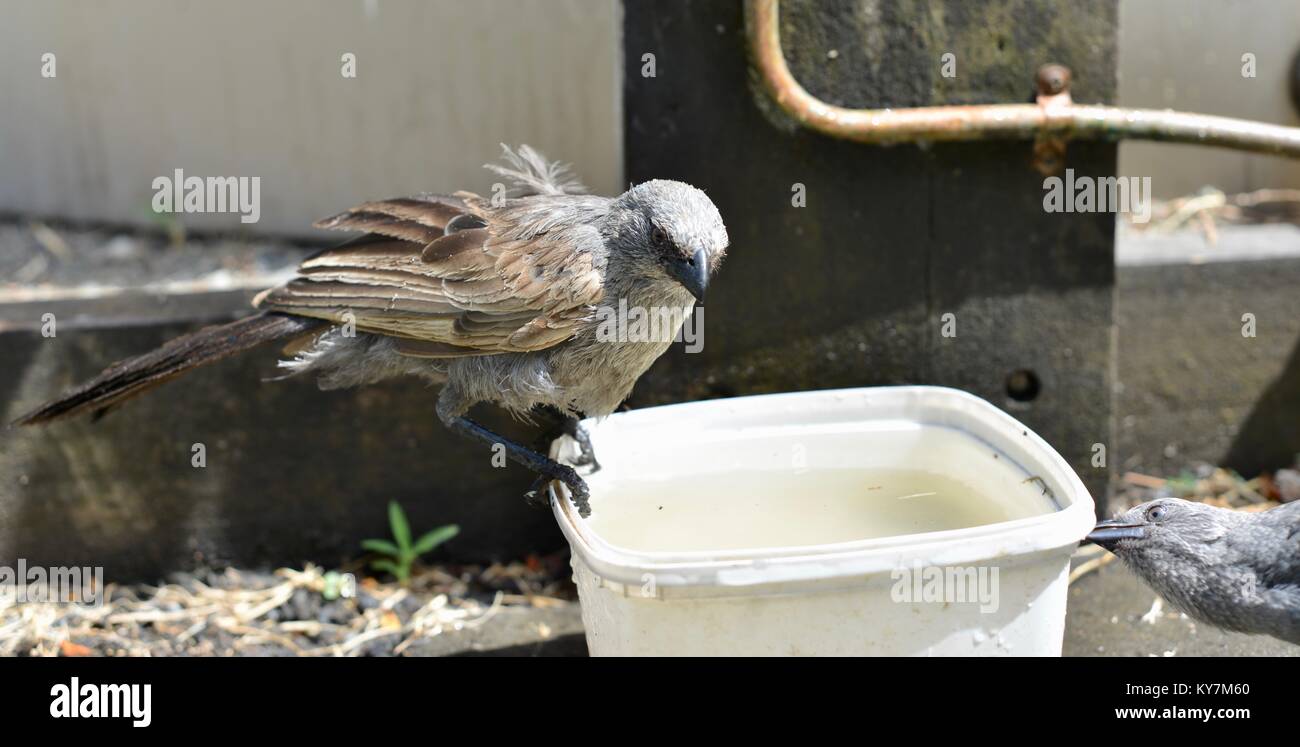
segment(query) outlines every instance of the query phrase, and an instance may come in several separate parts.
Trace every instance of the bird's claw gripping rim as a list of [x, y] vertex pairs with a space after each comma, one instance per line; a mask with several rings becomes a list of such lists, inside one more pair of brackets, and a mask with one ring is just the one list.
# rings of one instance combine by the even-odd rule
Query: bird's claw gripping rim
[[[591, 511], [589, 500], [590, 492], [585, 482], [572, 468], [567, 468], [567, 474], [547, 475], [539, 475], [534, 481], [525, 495], [525, 499], [530, 505], [545, 506], [548, 502], [544, 496], [548, 486], [553, 480], [563, 483], [568, 489], [569, 498], [578, 510], [580, 516], [585, 519], [590, 517]], [[564, 495], [560, 490], [556, 490], [555, 494], [558, 500], [563, 500]]]
[[578, 510], [580, 516], [585, 519], [590, 517], [591, 511], [589, 500], [590, 495], [585, 481], [574, 472], [572, 481], [563, 481], [569, 489], [570, 494], [570, 498], [575, 506]]

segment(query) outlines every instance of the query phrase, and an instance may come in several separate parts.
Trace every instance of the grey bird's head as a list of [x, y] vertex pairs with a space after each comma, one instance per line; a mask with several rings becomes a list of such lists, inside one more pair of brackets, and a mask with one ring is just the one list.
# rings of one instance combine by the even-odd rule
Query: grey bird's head
[[704, 192], [688, 184], [666, 180], [653, 180], [635, 186], [615, 200], [615, 218], [618, 228], [616, 241], [624, 260], [624, 269], [652, 281], [669, 281], [680, 285], [697, 300], [703, 301], [711, 275], [720, 265], [729, 244], [727, 231], [717, 208]]
[[1262, 512], [1237, 511], [1179, 499], [1162, 498], [1139, 505], [1111, 520], [1099, 522], [1086, 539], [1114, 552], [1126, 566], [1176, 608], [1192, 618], [1231, 631], [1269, 635], [1300, 645], [1300, 588], [1294, 583], [1300, 576], [1300, 565], [1295, 554], [1295, 536], [1300, 530], [1300, 504], [1279, 506]]
[[1133, 557], [1155, 553], [1197, 556], [1198, 549], [1223, 537], [1232, 521], [1238, 517], [1233, 512], [1200, 503], [1170, 498], [1162, 498], [1141, 504], [1112, 519], [1099, 522], [1086, 539], [1122, 557]]

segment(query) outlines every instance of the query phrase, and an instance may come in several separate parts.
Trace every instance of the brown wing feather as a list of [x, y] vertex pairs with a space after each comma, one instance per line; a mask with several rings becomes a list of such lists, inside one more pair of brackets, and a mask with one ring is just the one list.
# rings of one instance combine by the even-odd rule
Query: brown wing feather
[[343, 230], [364, 231], [414, 242], [427, 243], [445, 235], [443, 227], [426, 225], [422, 223], [379, 213], [359, 211], [346, 213], [332, 218], [328, 224], [315, 224], [319, 227]]
[[367, 202], [342, 213], [314, 223], [316, 228], [368, 232], [405, 240], [427, 243], [443, 235], [447, 225], [451, 220], [469, 211], [468, 207], [461, 197], [434, 195], [419, 195], [411, 197]]
[[[603, 295], [602, 275], [589, 242], [600, 241], [593, 229], [561, 228], [524, 239], [501, 239], [505, 228], [477, 209], [477, 197], [466, 194], [455, 197], [423, 196], [365, 203], [349, 211], [317, 223], [317, 227], [367, 231], [376, 235], [319, 253], [302, 262], [299, 278], [262, 294], [254, 302], [259, 307], [338, 322], [355, 321], [357, 330], [397, 337], [399, 352], [409, 356], [440, 358], [538, 350], [566, 341]], [[448, 222], [467, 215], [447, 229]]]

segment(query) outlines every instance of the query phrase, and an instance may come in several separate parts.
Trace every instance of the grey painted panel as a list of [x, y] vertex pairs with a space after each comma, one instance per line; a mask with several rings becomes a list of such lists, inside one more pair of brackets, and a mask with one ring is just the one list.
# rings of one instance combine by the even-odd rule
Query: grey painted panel
[[[152, 179], [182, 167], [189, 176], [261, 176], [262, 216], [254, 231], [306, 234], [312, 221], [366, 199], [426, 190], [489, 189], [494, 179], [478, 167], [498, 154], [498, 143], [530, 142], [554, 158], [571, 161], [594, 189], [613, 191], [621, 185], [619, 8], [615, 0], [329, 0], [183, 2], [128, 0], [97, 2], [0, 0], [0, 92], [0, 210], [139, 224], [151, 220]], [[188, 226], [238, 230], [250, 228], [229, 215], [185, 215]], [[349, 51], [357, 56], [357, 78], [343, 78], [341, 55]], [[57, 78], [41, 78], [41, 54], [56, 54]]]
[[[1300, 120], [1287, 92], [1292, 59], [1300, 48], [1300, 4], [1292, 0], [1251, 0], [1240, 2], [1217, 0], [1121, 0], [1119, 24], [1119, 105], [1132, 107], [1163, 108], [1235, 117], [1300, 127]], [[1197, 146], [1129, 141], [1120, 148], [1121, 174], [1152, 176], [1155, 195], [1163, 199], [1192, 193], [1211, 184], [1230, 193], [1266, 187], [1300, 187], [1300, 161]], [[1242, 55], [1248, 53], [1255, 55], [1256, 78], [1242, 77]], [[1089, 72], [1076, 70], [1076, 78]]]

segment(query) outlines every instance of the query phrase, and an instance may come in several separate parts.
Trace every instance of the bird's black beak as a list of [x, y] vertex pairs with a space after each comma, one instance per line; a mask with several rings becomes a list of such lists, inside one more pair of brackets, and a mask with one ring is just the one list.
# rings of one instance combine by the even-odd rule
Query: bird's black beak
[[698, 301], [703, 302], [708, 285], [710, 269], [709, 262], [709, 255], [707, 249], [698, 249], [689, 259], [673, 259], [669, 261], [668, 272], [676, 280]]
[[1092, 532], [1088, 534], [1085, 540], [1096, 544], [1108, 550], [1113, 550], [1119, 541], [1127, 539], [1142, 539], [1146, 537], [1146, 528], [1140, 525], [1128, 524], [1115, 520], [1106, 520], [1098, 523]]

